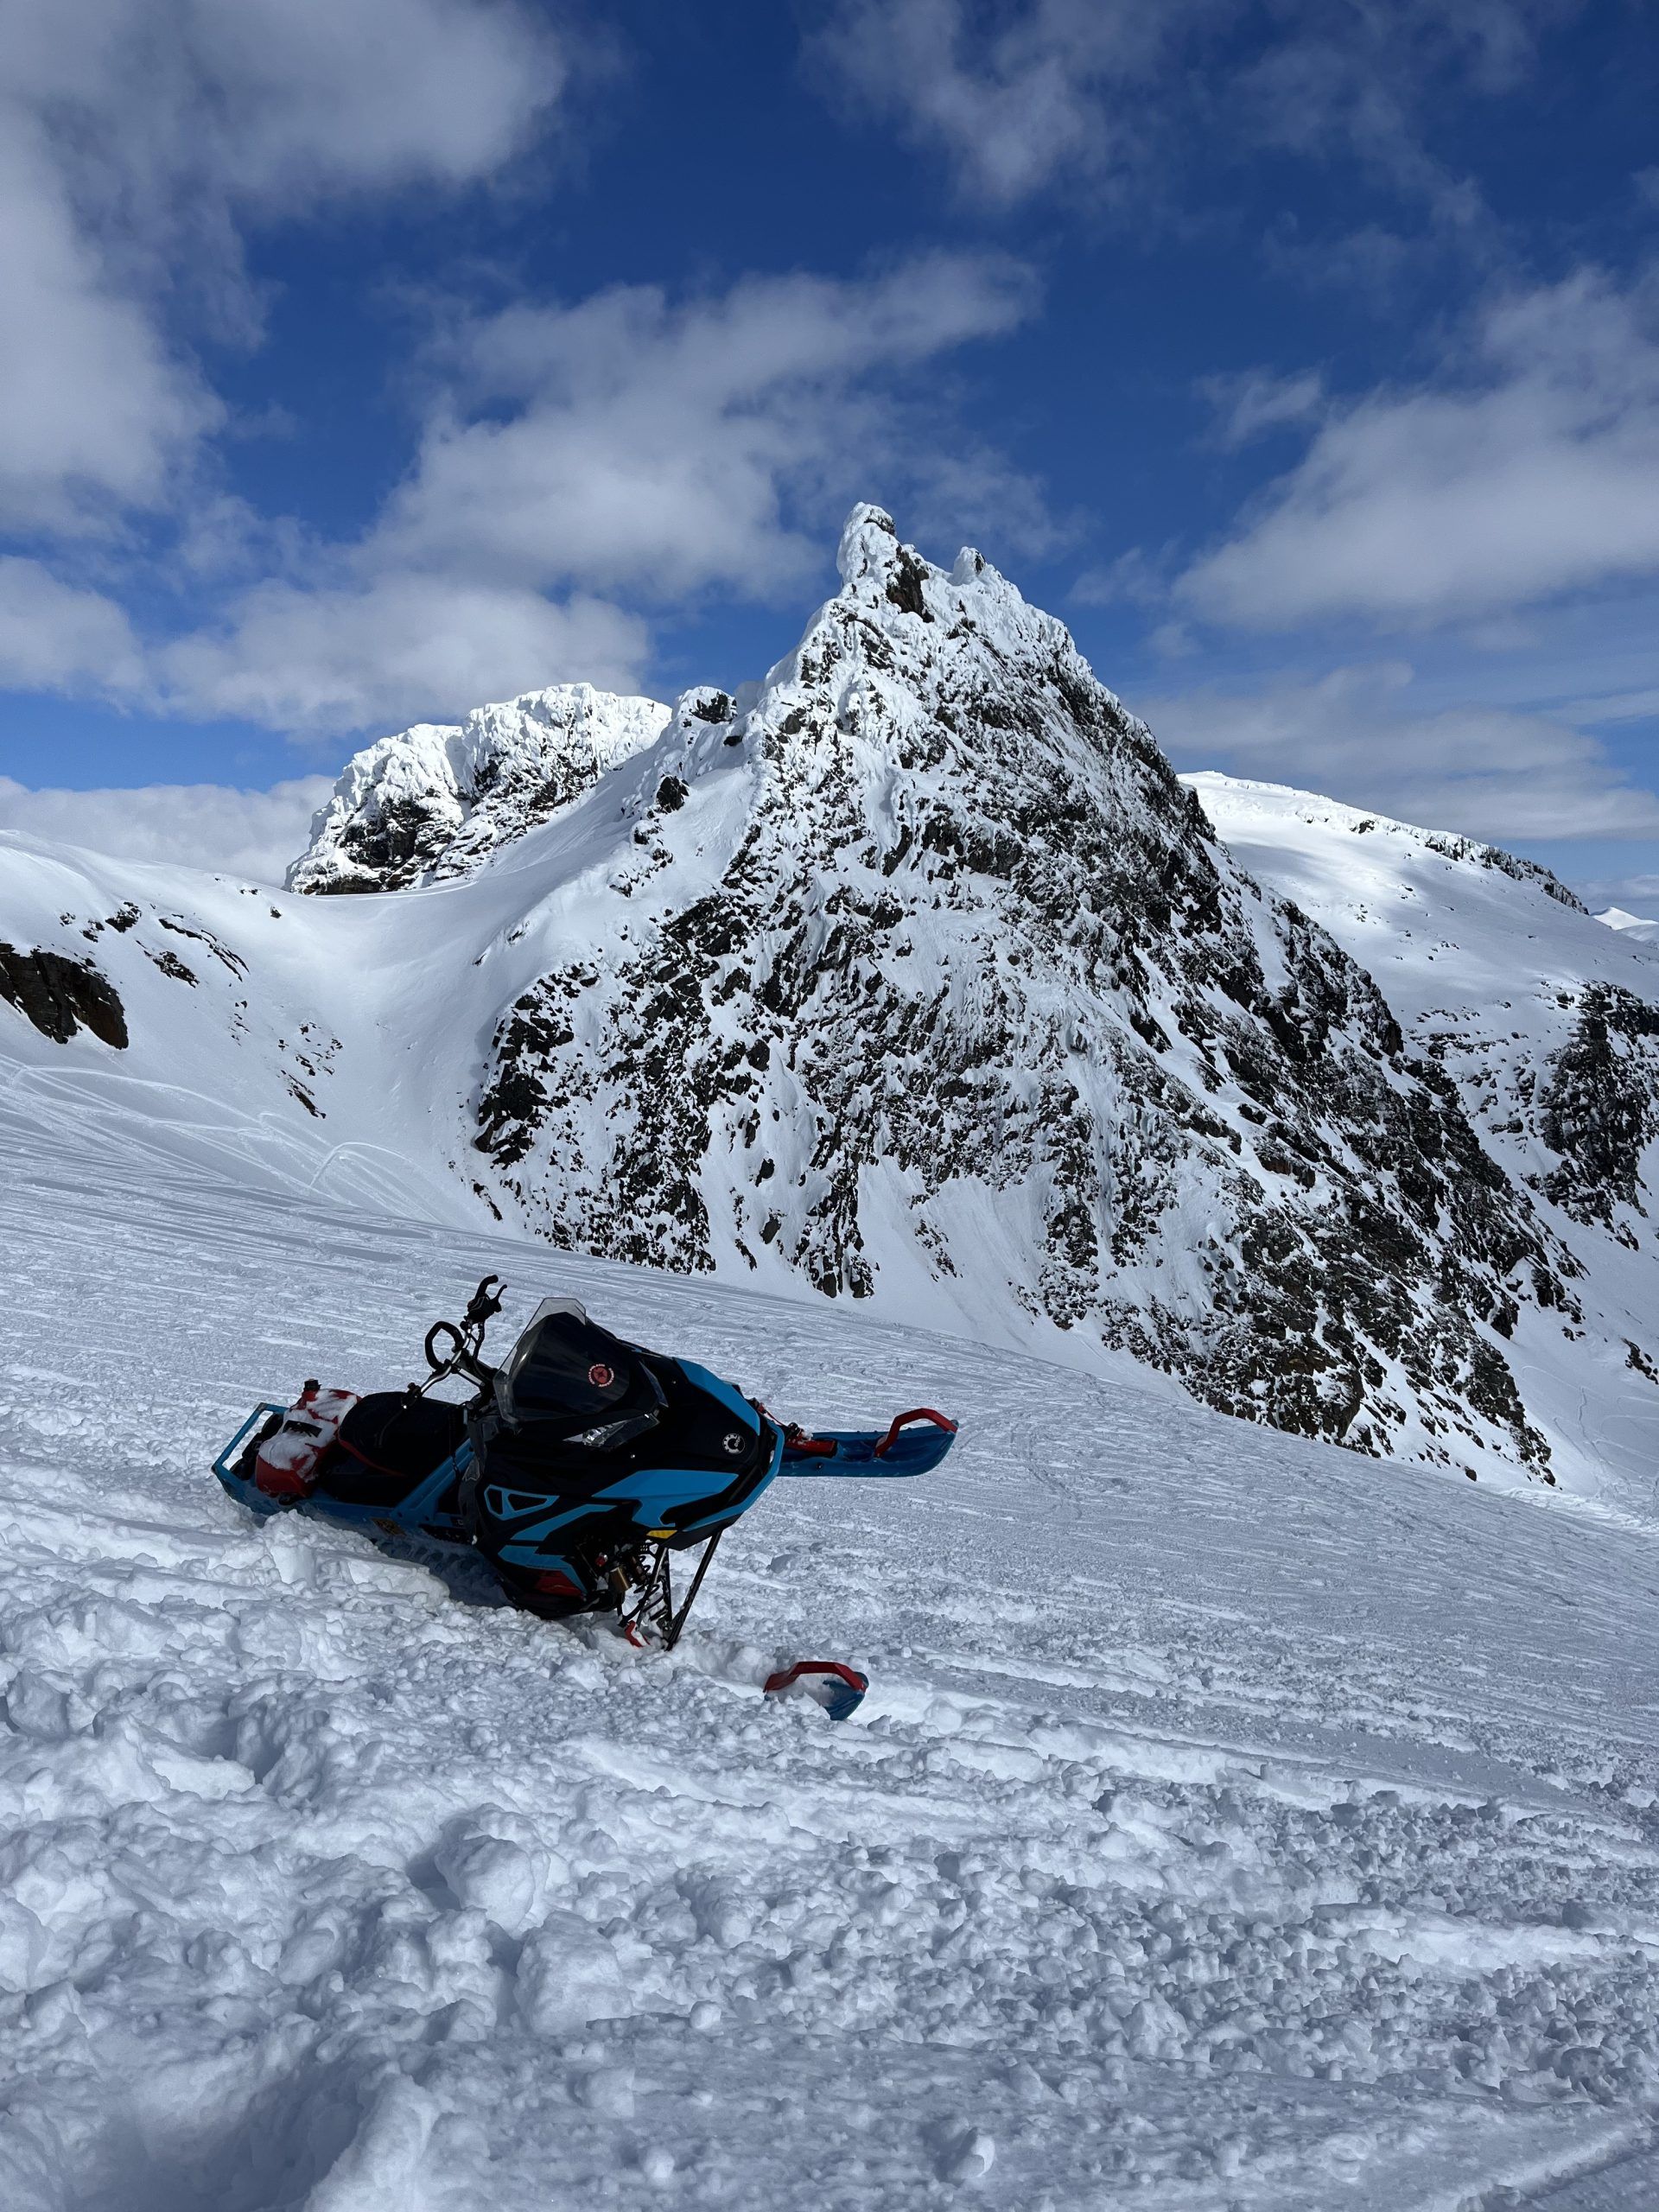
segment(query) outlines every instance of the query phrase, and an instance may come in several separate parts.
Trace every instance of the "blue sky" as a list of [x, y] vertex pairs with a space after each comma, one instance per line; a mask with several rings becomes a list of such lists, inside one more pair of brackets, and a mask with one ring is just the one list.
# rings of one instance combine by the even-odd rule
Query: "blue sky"
[[1638, 0], [1232, 0], [807, 1], [588, 9], [433, 0], [90, 0], [73, 42], [47, 0], [20, 0], [0, 103], [0, 248], [15, 340], [0, 357], [0, 804], [22, 826], [117, 846], [267, 868], [297, 842], [323, 777], [365, 735], [572, 677], [658, 691], [760, 674], [829, 588], [838, 520], [854, 499], [876, 499], [934, 558], [970, 541], [1070, 625], [1103, 677], [1150, 719], [1177, 761], [1288, 781], [1533, 852], [1593, 894], [1659, 912], [1659, 51]]

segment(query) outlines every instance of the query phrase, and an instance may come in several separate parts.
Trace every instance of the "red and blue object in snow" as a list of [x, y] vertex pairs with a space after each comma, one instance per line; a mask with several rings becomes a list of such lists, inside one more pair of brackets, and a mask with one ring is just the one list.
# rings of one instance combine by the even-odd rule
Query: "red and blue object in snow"
[[928, 1471], [943, 1461], [955, 1438], [958, 1424], [931, 1408], [917, 1408], [897, 1415], [886, 1431], [823, 1431], [810, 1434], [793, 1427], [785, 1432], [780, 1476], [796, 1478], [849, 1477], [860, 1478], [912, 1477]]

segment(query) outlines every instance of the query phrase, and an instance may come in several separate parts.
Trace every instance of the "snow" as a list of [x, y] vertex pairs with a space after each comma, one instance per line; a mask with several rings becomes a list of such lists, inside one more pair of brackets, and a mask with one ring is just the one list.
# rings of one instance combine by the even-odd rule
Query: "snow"
[[[1147, 1389], [864, 1314], [590, 1260], [270, 1172], [285, 1153], [186, 1146], [153, 1077], [89, 1122], [48, 1082], [0, 1086], [9, 1317], [0, 1347], [0, 2170], [7, 2212], [415, 2212], [684, 2203], [741, 2212], [969, 2203], [1083, 2212], [1124, 2199], [1165, 2212], [1411, 2212], [1528, 2199], [1564, 2212], [1630, 2212], [1652, 2202], [1659, 2056], [1656, 1538], [1555, 1492], [1497, 1492], [1254, 1428]], [[250, 1404], [312, 1375], [359, 1390], [409, 1378], [423, 1330], [489, 1270], [509, 1281], [505, 1332], [554, 1294], [825, 1424], [933, 1402], [963, 1421], [950, 1459], [918, 1484], [778, 1484], [728, 1541], [684, 1644], [667, 1659], [530, 1620], [317, 1522], [253, 1523], [218, 1490], [206, 1464]], [[853, 1721], [759, 1694], [772, 1666], [802, 1654], [852, 1660], [873, 1681]]]
[[[1143, 1362], [1220, 1408], [1506, 1485], [1554, 1479], [1619, 1513], [1643, 1510], [1659, 1435], [1659, 1299], [1639, 1160], [1611, 1198], [1599, 1147], [1659, 1126], [1659, 969], [1523, 863], [1263, 786], [1207, 785], [1265, 892], [1214, 836], [1146, 731], [1096, 679], [1065, 632], [968, 550], [948, 575], [906, 548], [880, 510], [856, 509], [842, 537], [842, 589], [809, 620], [797, 651], [738, 697], [701, 686], [669, 709], [573, 683], [381, 741], [350, 763], [294, 882], [391, 894], [303, 898], [181, 868], [112, 862], [0, 834], [0, 994], [13, 964], [91, 962], [125, 1009], [126, 1049], [82, 1029], [61, 1042], [0, 1007], [22, 1084], [41, 1110], [114, 1131], [141, 1105], [147, 1146], [239, 1182], [467, 1226], [512, 1221], [560, 1245], [739, 1281], [792, 1300], [832, 1297], [1112, 1376]], [[1572, 1191], [1557, 1205], [1548, 1065], [1584, 1025], [1588, 977], [1637, 988], [1652, 1030], [1618, 1064], [1587, 1054]], [[1282, 902], [1274, 886], [1325, 923], [1389, 995]], [[1453, 1076], [1462, 1109], [1410, 1063], [1418, 1054]], [[1466, 881], [1479, 930], [1452, 928]]]
[[1600, 923], [1637, 943], [1659, 945], [1659, 920], [1641, 918], [1613, 905], [1596, 914], [1595, 918]]
[[497, 846], [533, 827], [625, 760], [656, 743], [669, 719], [670, 709], [650, 698], [611, 694], [581, 682], [556, 686], [474, 709], [461, 725], [420, 725], [377, 741], [349, 760], [328, 802], [315, 818], [309, 848], [289, 871], [289, 887], [310, 892], [372, 891], [462, 875]]

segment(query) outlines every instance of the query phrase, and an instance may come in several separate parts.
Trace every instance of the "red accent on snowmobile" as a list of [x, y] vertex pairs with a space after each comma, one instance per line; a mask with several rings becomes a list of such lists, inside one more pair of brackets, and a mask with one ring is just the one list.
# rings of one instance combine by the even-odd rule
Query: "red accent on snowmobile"
[[795, 1456], [834, 1457], [839, 1446], [834, 1438], [820, 1438], [810, 1435], [796, 1425], [791, 1425], [785, 1433], [785, 1452]]
[[878, 1459], [886, 1458], [906, 1426], [925, 1420], [952, 1435], [957, 1433], [958, 1423], [931, 1408], [919, 1408], [902, 1413], [894, 1418], [884, 1437], [874, 1448], [874, 1456]]
[[861, 1701], [869, 1687], [868, 1678], [858, 1670], [842, 1662], [815, 1660], [801, 1660], [768, 1677], [763, 1688], [767, 1695], [784, 1692], [808, 1677], [829, 1678], [829, 1695], [818, 1700], [834, 1720], [848, 1718]]
[[254, 1485], [261, 1494], [279, 1503], [298, 1502], [311, 1495], [321, 1460], [335, 1441], [340, 1424], [357, 1401], [357, 1393], [321, 1389], [315, 1381], [308, 1381], [298, 1401], [285, 1411], [277, 1431], [259, 1446], [254, 1466]]

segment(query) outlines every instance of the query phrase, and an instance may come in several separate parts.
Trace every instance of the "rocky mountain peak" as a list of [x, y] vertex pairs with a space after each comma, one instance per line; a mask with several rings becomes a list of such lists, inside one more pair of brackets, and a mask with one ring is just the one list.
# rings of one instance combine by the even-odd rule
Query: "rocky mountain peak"
[[1067, 632], [971, 553], [945, 573], [903, 543], [884, 511], [861, 507], [842, 537], [842, 584], [743, 711], [722, 698], [679, 715], [629, 805], [609, 900], [560, 911], [561, 959], [518, 995], [498, 1027], [480, 1096], [478, 1138], [504, 1203], [579, 1249], [684, 1270], [737, 1268], [807, 1281], [827, 1295], [930, 1300], [997, 1334], [1014, 1320], [1134, 1352], [1227, 1410], [1384, 1452], [1452, 1461], [1486, 1452], [1541, 1470], [1548, 1456], [1503, 1351], [1523, 1306], [1572, 1311], [1568, 1260], [1481, 1146], [1446, 1077], [1413, 1057], [1373, 981], [1297, 907], [1266, 894], [1237, 866], [1147, 730], [1095, 677]]
[[378, 741], [353, 756], [314, 823], [310, 846], [288, 874], [289, 888], [315, 893], [373, 892], [406, 887], [466, 874], [495, 847], [523, 834], [581, 796], [609, 770], [657, 741], [670, 718], [670, 709], [651, 698], [613, 695], [579, 683], [555, 686], [474, 710], [460, 726], [420, 725]]

